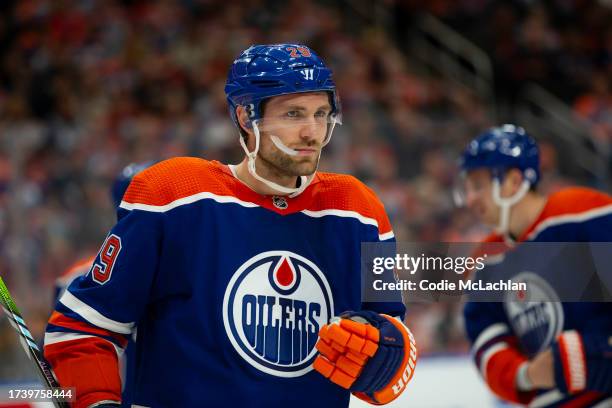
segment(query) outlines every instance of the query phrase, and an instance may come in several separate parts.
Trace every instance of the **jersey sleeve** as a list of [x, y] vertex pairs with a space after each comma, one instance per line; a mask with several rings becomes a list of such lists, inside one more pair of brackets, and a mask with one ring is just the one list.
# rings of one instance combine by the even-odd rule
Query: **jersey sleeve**
[[[121, 401], [121, 380], [119, 372], [119, 358], [147, 305], [155, 279], [162, 236], [163, 214], [145, 211], [120, 209], [118, 222], [112, 229], [106, 238], [88, 273], [74, 280], [59, 300], [46, 328], [44, 353], [54, 370], [62, 387], [76, 387], [76, 407], [86, 407], [101, 400]], [[127, 191], [146, 193], [147, 185], [136, 177]]]
[[522, 392], [517, 389], [516, 382], [516, 375], [521, 364], [527, 361], [527, 357], [521, 351], [518, 346], [518, 340], [512, 332], [504, 313], [502, 303], [480, 302], [470, 301], [464, 307], [464, 319], [466, 331], [471, 344], [471, 352], [478, 370], [490, 389], [501, 398], [507, 401], [522, 404], [528, 404], [535, 396], [535, 392]]
[[[612, 393], [612, 330], [608, 323], [609, 319], [602, 320], [590, 318], [592, 328], [580, 331], [567, 331], [561, 334], [552, 347], [555, 372], [555, 382], [562, 391], [572, 393], [585, 390], [606, 393]], [[610, 301], [612, 294], [612, 275], [609, 271], [612, 260], [612, 198], [606, 194], [592, 190], [579, 190], [581, 202], [593, 208], [584, 211], [579, 217], [574, 217], [574, 221], [579, 222], [579, 240], [588, 243], [597, 276], [597, 286], [601, 292], [602, 306], [608, 310], [607, 316], [612, 316], [612, 305]]]
[[[385, 254], [380, 255], [394, 257], [397, 251], [396, 241], [391, 223], [386, 212], [383, 204], [372, 190], [364, 186], [366, 190], [367, 199], [372, 205], [377, 225], [377, 236], [373, 236], [368, 239], [369, 242], [382, 243], [380, 250]], [[362, 310], [370, 310], [399, 318], [403, 321], [405, 319], [406, 309], [401, 291], [396, 291], [392, 292], [385, 292], [385, 297], [384, 301], [370, 302], [362, 302]], [[397, 277], [393, 271], [387, 270], [379, 277], [385, 282], [390, 282], [397, 281]]]

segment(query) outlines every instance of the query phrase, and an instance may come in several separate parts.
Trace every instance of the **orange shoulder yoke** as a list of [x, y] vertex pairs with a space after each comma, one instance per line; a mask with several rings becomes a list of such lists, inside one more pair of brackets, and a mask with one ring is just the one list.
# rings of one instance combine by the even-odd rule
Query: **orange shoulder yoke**
[[519, 240], [523, 240], [530, 236], [538, 227], [551, 218], [560, 216], [577, 215], [612, 205], [612, 197], [602, 192], [592, 189], [581, 187], [570, 187], [551, 194], [542, 212], [531, 226], [524, 232]]
[[307, 208], [314, 211], [331, 210], [353, 211], [365, 217], [375, 219], [378, 224], [379, 234], [383, 234], [393, 231], [383, 204], [374, 192], [364, 184], [353, 176], [341, 174], [318, 172], [317, 193], [318, 196], [313, 208]]
[[221, 163], [193, 157], [179, 157], [166, 160], [144, 170], [135, 176], [124, 196], [123, 201], [130, 203], [135, 203], [159, 206], [168, 204], [179, 199], [203, 192], [208, 192], [218, 195], [233, 195], [230, 189], [224, 181], [228, 176], [223, 172]]
[[540, 222], [547, 218], [553, 216], [571, 214], [577, 214], [612, 204], [612, 197], [602, 192], [592, 189], [581, 187], [570, 187], [551, 194], [541, 217]]

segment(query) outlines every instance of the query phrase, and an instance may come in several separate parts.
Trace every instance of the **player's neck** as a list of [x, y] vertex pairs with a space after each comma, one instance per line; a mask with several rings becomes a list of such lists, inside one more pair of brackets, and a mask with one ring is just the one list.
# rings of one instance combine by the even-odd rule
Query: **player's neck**
[[528, 192], [525, 197], [512, 207], [511, 211], [509, 232], [512, 236], [521, 237], [533, 224], [540, 215], [545, 206], [547, 201], [546, 197], [534, 192]]
[[[242, 162], [235, 167], [235, 173], [237, 178], [244, 184], [257, 193], [264, 195], [284, 195], [261, 181], [256, 179], [248, 170], [248, 163], [246, 157]], [[257, 159], [256, 164], [256, 171], [259, 176], [282, 186], [289, 188], [295, 188], [297, 185], [298, 176], [282, 176], [273, 171], [270, 170], [261, 160]]]

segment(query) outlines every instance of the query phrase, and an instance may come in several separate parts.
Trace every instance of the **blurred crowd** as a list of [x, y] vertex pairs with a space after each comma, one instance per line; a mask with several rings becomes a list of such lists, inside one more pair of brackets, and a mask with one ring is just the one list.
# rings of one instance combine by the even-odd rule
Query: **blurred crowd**
[[[374, 188], [384, 201], [399, 241], [475, 241], [486, 233], [465, 210], [453, 208], [451, 192], [456, 172], [456, 158], [467, 140], [494, 123], [482, 101], [466, 88], [423, 73], [402, 51], [395, 30], [365, 21], [356, 25], [355, 14], [343, 12], [352, 2], [197, 0], [172, 1], [62, 0], [26, 0], [2, 3], [0, 18], [0, 273], [19, 294], [19, 302], [34, 316], [35, 334], [39, 336], [50, 308], [53, 279], [75, 260], [98, 247], [115, 219], [108, 186], [122, 167], [132, 162], [157, 161], [171, 156], [192, 155], [236, 164], [241, 158], [237, 132], [229, 118], [223, 89], [228, 67], [241, 50], [254, 43], [300, 42], [310, 45], [332, 67], [341, 98], [344, 120], [324, 153], [320, 170], [354, 174]], [[601, 124], [606, 137], [610, 138], [610, 47], [612, 32], [609, 27], [601, 34], [600, 16], [589, 13], [575, 24], [588, 24], [589, 31], [570, 24], [567, 32], [554, 29], [554, 17], [538, 2], [523, 1], [520, 7], [494, 7], [496, 19], [514, 19], [516, 25], [494, 42], [483, 45], [498, 62], [516, 52], [532, 52], [534, 62], [524, 65], [519, 58], [510, 66], [499, 64], [515, 82], [536, 76], [547, 81], [566, 81], [545, 70], [561, 71], [571, 79], [571, 102], [584, 117]], [[456, 305], [415, 305], [408, 316], [420, 337], [432, 340], [420, 346], [423, 352], [466, 351]], [[430, 1], [432, 10], [452, 23], [481, 19], [476, 6], [493, 1]], [[542, 156], [545, 190], [555, 189], [572, 181], [558, 172], [555, 145], [543, 142]], [[465, 24], [465, 33], [491, 40], [495, 19], [486, 24]], [[550, 62], [542, 45], [560, 52], [559, 59], [575, 58], [583, 64]], [[583, 44], [590, 31], [603, 35], [605, 43]], [[552, 1], [568, 7], [565, 16], [581, 1]], [[472, 5], [471, 12], [459, 12], [455, 4]], [[599, 51], [597, 63], [584, 56]], [[571, 45], [567, 53], [558, 51]]]
[[421, 12], [426, 11], [436, 16], [481, 48], [490, 56], [493, 64], [497, 97], [515, 100], [527, 81], [539, 83], [573, 107], [576, 116], [584, 120], [599, 149], [608, 149], [612, 138], [612, 23], [612, 2], [605, 0], [526, 0], [505, 1], [485, 0], [434, 0], [426, 2], [410, 0], [397, 2], [397, 21], [408, 19]]

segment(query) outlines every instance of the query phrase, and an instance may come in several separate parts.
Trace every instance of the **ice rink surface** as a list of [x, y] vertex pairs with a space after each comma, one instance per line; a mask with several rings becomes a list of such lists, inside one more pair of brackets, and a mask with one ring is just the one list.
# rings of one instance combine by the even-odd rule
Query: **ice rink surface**
[[[495, 399], [485, 386], [470, 358], [466, 356], [441, 356], [419, 358], [414, 377], [407, 388], [398, 399], [384, 406], [387, 408], [471, 408], [511, 407], [510, 405], [504, 404]], [[373, 406], [352, 396], [350, 408], [360, 408], [371, 407]]]
[[[474, 408], [510, 407], [497, 401], [486, 388], [468, 356], [438, 356], [419, 358], [414, 378], [400, 398], [389, 404], [385, 405], [386, 408]], [[349, 408], [364, 408], [373, 406], [352, 396]], [[0, 408], [17, 407], [25, 407], [26, 405], [11, 404], [4, 398], [0, 398]], [[51, 403], [31, 403], [29, 407], [38, 408], [54, 408]], [[8, 395], [9, 384], [1, 384], [0, 389], [0, 396], [4, 397]]]

